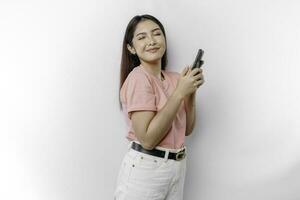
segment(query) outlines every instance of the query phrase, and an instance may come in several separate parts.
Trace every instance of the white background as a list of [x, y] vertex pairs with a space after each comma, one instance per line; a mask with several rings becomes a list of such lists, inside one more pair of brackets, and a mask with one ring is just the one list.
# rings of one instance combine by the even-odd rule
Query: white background
[[300, 200], [300, 103], [299, 55], [300, 39], [300, 1], [266, 0], [248, 0], [236, 1], [226, 0], [182, 1], [176, 0], [154, 1], [112, 1], [88, 0], [16, 1], [0, 0], [0, 87], [1, 91], [0, 106], [0, 199], [11, 200], [87, 200], [112, 199], [115, 183], [121, 160], [126, 150], [126, 125], [118, 103], [119, 74], [122, 42], [127, 24], [132, 17], [138, 14], [151, 14], [158, 18], [166, 28], [169, 62], [167, 69], [180, 72], [186, 64], [191, 64], [199, 48], [205, 49], [203, 70], [205, 82], [197, 92], [197, 123], [192, 135], [185, 139], [189, 152], [184, 200], [198, 199], [206, 200]]

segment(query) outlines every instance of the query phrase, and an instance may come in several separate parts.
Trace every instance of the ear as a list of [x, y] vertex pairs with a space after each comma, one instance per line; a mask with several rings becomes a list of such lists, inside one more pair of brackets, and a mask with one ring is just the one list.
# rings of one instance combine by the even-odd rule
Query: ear
[[134, 51], [134, 47], [133, 49], [129, 44], [127, 44], [127, 48], [131, 53], [132, 54], [136, 54], [135, 49]]

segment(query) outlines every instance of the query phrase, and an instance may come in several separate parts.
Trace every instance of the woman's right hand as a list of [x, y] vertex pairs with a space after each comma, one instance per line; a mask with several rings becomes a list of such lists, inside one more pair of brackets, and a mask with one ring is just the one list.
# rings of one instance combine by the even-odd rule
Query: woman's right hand
[[196, 91], [199, 87], [199, 86], [203, 84], [204, 80], [203, 81], [202, 69], [200, 68], [194, 68], [192, 71], [191, 66], [188, 66], [183, 69], [177, 82], [177, 85], [175, 91], [183, 98], [188, 95]]

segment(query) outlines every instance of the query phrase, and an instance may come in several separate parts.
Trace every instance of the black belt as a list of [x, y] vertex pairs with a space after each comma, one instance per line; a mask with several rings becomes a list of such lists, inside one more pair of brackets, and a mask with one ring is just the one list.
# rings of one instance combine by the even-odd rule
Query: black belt
[[[131, 148], [137, 151], [148, 154], [159, 157], [164, 158], [166, 153], [165, 151], [156, 149], [148, 150], [144, 148], [139, 144], [134, 142], [132, 142]], [[184, 159], [182, 158], [185, 158], [185, 149], [182, 150], [176, 153], [170, 152], [169, 151], [168, 159], [178, 160], [177, 161]]]

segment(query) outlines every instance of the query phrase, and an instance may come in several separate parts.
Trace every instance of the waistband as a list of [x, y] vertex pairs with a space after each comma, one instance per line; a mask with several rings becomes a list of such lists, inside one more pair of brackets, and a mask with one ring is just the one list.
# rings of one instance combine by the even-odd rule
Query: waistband
[[[174, 153], [177, 153], [185, 149], [186, 153], [187, 151], [187, 149], [185, 145], [184, 146], [178, 149], [167, 148], [165, 147], [156, 146], [155, 149], [166, 151]], [[132, 141], [129, 141], [128, 145], [128, 149], [130, 149], [132, 145], [133, 142], [140, 144], [142, 144], [138, 141], [136, 140]]]

